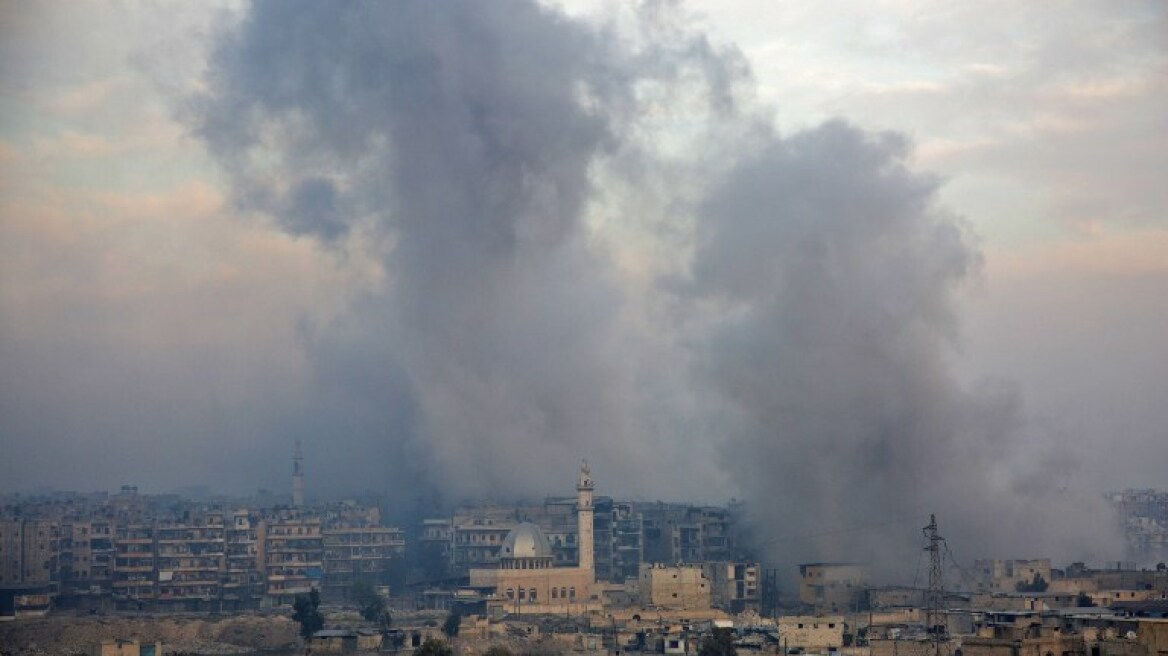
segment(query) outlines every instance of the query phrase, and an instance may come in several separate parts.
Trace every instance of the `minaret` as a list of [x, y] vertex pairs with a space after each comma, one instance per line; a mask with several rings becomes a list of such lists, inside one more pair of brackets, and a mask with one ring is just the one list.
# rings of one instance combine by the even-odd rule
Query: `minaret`
[[298, 439], [295, 444], [295, 449], [293, 461], [293, 506], [299, 508], [303, 506], [303, 481], [301, 442]]
[[578, 499], [577, 506], [578, 528], [578, 559], [579, 567], [590, 574], [590, 581], [594, 581], [593, 497], [594, 485], [587, 462], [583, 461], [580, 471], [577, 485]]

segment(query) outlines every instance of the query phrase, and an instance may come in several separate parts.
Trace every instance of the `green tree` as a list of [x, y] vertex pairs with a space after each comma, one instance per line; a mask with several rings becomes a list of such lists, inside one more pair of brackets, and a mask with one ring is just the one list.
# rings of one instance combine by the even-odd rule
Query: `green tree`
[[451, 611], [444, 622], [442, 629], [444, 634], [451, 638], [458, 636], [462, 617], [461, 609], [456, 605]]
[[1046, 591], [1049, 585], [1041, 574], [1036, 572], [1031, 582], [1027, 583], [1023, 581], [1016, 582], [1016, 591], [1021, 592], [1042, 592]]
[[492, 645], [485, 652], [484, 656], [514, 656], [512, 651], [505, 646], [497, 645]]
[[711, 634], [704, 637], [701, 642], [699, 648], [698, 656], [736, 656], [736, 649], [734, 646], [734, 636], [732, 630], [724, 628], [715, 628]]
[[389, 625], [389, 619], [385, 601], [376, 591], [372, 583], [365, 579], [361, 579], [354, 582], [350, 589], [350, 598], [359, 605], [362, 617], [367, 621], [380, 623], [387, 629]]
[[324, 617], [319, 611], [320, 599], [319, 592], [314, 588], [308, 595], [297, 595], [294, 601], [292, 619], [300, 624], [300, 635], [307, 640], [317, 631], [321, 630], [324, 626]]
[[449, 644], [442, 640], [434, 638], [427, 638], [414, 652], [415, 656], [453, 656], [453, 651]]

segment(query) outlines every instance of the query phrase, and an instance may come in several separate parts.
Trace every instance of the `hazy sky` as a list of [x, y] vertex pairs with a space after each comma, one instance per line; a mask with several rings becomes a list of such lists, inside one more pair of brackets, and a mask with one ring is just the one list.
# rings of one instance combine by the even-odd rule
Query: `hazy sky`
[[785, 507], [766, 519], [816, 530], [944, 508], [964, 526], [1025, 528], [1027, 517], [992, 510], [1062, 498], [1088, 504], [1103, 489], [1168, 485], [1168, 7], [1161, 2], [698, 2], [533, 4], [497, 2], [301, 6], [294, 3], [0, 3], [0, 490], [111, 489], [128, 482], [150, 492], [201, 484], [231, 493], [287, 488], [293, 440], [303, 440], [310, 495], [372, 490], [441, 501], [569, 492], [576, 462], [589, 458], [602, 494], [724, 502], [732, 496]]

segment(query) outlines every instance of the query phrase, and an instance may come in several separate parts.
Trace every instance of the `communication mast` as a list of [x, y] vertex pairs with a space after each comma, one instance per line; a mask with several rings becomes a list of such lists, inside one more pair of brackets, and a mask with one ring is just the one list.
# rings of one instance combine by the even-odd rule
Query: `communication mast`
[[935, 514], [930, 514], [930, 524], [923, 529], [928, 544], [923, 549], [929, 553], [930, 565], [926, 603], [926, 619], [927, 631], [933, 643], [935, 656], [941, 656], [941, 646], [947, 637], [947, 623], [943, 613], [944, 593], [942, 558], [942, 545], [945, 540], [939, 535]]

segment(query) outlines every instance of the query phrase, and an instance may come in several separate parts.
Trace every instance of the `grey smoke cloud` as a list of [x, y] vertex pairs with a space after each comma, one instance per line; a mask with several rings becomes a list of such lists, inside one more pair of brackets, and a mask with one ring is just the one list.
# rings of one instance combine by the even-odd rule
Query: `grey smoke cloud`
[[[282, 229], [333, 243], [360, 228], [382, 245], [377, 254], [388, 284], [352, 310], [347, 326], [326, 326], [308, 346], [329, 381], [371, 413], [369, 427], [402, 448], [387, 472], [414, 485], [437, 480], [449, 498], [498, 494], [537, 494], [560, 488], [572, 461], [630, 438], [631, 381], [612, 340], [621, 296], [581, 228], [583, 207], [592, 191], [590, 163], [618, 140], [613, 112], [628, 90], [618, 74], [606, 69], [610, 48], [603, 34], [529, 2], [513, 2], [489, 7], [474, 3], [323, 6], [256, 2], [238, 29], [225, 37], [213, 58], [210, 90], [192, 104], [198, 131], [234, 179], [239, 206], [271, 215]], [[401, 386], [388, 385], [376, 371], [401, 371]], [[371, 353], [366, 377], [348, 367]]]
[[746, 487], [767, 542], [787, 559], [837, 559], [872, 562], [889, 571], [911, 571], [921, 520], [931, 511], [939, 514], [950, 538], [974, 553], [1006, 553], [1021, 548], [1062, 557], [1105, 554], [1112, 545], [1107, 513], [1098, 497], [1067, 499], [1058, 482], [1078, 465], [1066, 453], [1051, 454], [1052, 462], [1022, 464], [1020, 397], [1009, 384], [987, 382], [975, 389], [963, 389], [952, 372], [961, 333], [954, 293], [981, 265], [976, 243], [961, 220], [935, 207], [936, 180], [907, 169], [908, 144], [897, 134], [869, 134], [838, 120], [770, 143], [748, 156], [710, 192], [699, 212], [698, 239], [692, 265], [692, 294], [716, 302], [721, 312], [695, 362], [700, 378], [729, 402], [733, 418], [724, 455], [727, 466]]
[[[187, 118], [230, 178], [237, 207], [268, 216], [283, 231], [317, 240], [343, 258], [370, 249], [385, 278], [332, 324], [305, 326], [305, 346], [316, 373], [314, 398], [289, 419], [288, 433], [318, 440], [335, 464], [375, 455], [389, 487], [404, 498], [537, 495], [565, 488], [565, 474], [581, 456], [594, 461], [599, 481], [617, 493], [722, 497], [739, 492], [750, 501], [774, 559], [835, 558], [897, 560], [918, 535], [914, 522], [934, 510], [965, 544], [988, 548], [1021, 545], [1016, 533], [1034, 534], [1033, 504], [1048, 504], [1046, 528], [1071, 525], [1052, 471], [1074, 470], [1074, 463], [1019, 465], [1019, 400], [1007, 385], [965, 390], [951, 372], [961, 328], [953, 294], [979, 266], [977, 245], [960, 220], [935, 207], [936, 180], [908, 170], [909, 144], [897, 134], [870, 134], [839, 121], [783, 138], [765, 129], [767, 110], [750, 105], [750, 72], [734, 49], [717, 49], [663, 5], [649, 4], [639, 13], [640, 42], [527, 1], [504, 3], [253, 3], [242, 21], [221, 34], [202, 93], [190, 101]], [[589, 230], [589, 211], [606, 202], [631, 226], [643, 208], [674, 216], [686, 271], [642, 286], [623, 279], [608, 247]], [[907, 516], [904, 531], [860, 540], [790, 539]], [[627, 172], [646, 188], [616, 200], [596, 181], [600, 173]], [[1078, 556], [1097, 547], [1051, 531], [1048, 542], [1029, 542], [1025, 556], [1055, 544]], [[733, 481], [720, 490], [696, 490], [693, 483], [717, 480], [719, 470]], [[662, 136], [662, 124], [682, 127], [688, 137]], [[705, 457], [718, 445], [721, 461]]]

